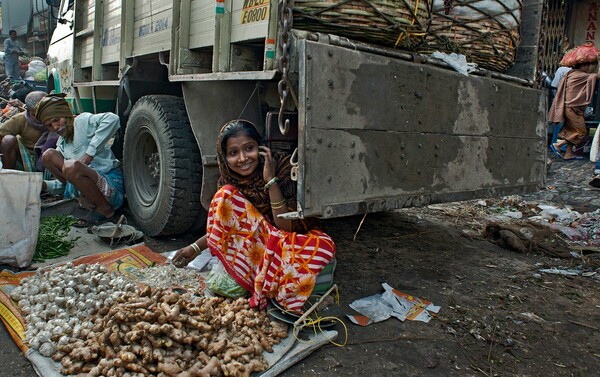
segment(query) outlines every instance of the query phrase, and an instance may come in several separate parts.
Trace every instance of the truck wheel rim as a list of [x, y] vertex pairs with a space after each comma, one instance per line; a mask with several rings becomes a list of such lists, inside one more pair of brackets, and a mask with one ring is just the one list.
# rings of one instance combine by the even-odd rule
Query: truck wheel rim
[[144, 206], [149, 206], [153, 204], [157, 197], [159, 189], [161, 171], [160, 160], [160, 156], [156, 142], [151, 132], [147, 127], [141, 128], [137, 139], [134, 156], [136, 160], [133, 166], [137, 171], [135, 175], [138, 184], [135, 185], [138, 197]]

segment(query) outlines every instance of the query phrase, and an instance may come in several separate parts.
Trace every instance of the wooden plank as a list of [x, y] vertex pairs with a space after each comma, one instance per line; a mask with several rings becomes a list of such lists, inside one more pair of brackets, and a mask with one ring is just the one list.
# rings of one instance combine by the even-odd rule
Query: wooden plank
[[[102, 26], [102, 65], [119, 63], [121, 42], [121, 0], [104, 0], [104, 22]], [[109, 79], [113, 79], [111, 76]]]
[[[104, 24], [104, 0], [95, 0], [95, 9], [97, 10], [95, 13], [94, 24], [93, 22], [95, 33], [92, 42], [93, 49], [92, 58], [92, 76], [91, 80], [97, 81], [102, 79], [102, 54], [103, 50], [102, 45], [102, 28]], [[96, 106], [95, 101], [95, 97], [94, 100], [94, 111]]]
[[191, 3], [190, 13], [191, 17], [190, 24], [190, 47], [191, 49], [213, 46], [215, 38], [216, 23], [215, 25], [216, 5], [217, 3], [213, 0], [192, 0]]
[[[119, 65], [121, 69], [126, 66], [128, 57], [129, 59], [133, 54], [133, 49], [134, 29], [133, 31], [134, 23], [134, 2], [130, 1], [122, 0], [121, 23], [121, 46], [120, 61]], [[122, 74], [122, 70], [119, 74], [119, 78]]]
[[172, 4], [172, 0], [135, 0], [134, 15], [133, 49], [132, 56], [142, 56], [163, 51], [169, 51], [171, 48], [171, 34], [173, 23]]
[[226, 72], [230, 71], [231, 38], [231, 12], [232, 0], [224, 0], [223, 2], [224, 12], [215, 14], [215, 38], [213, 52], [213, 72]]

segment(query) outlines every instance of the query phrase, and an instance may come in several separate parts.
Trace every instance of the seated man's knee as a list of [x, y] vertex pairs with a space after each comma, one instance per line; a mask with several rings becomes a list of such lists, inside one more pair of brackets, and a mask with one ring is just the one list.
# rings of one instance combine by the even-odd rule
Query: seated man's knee
[[80, 179], [86, 166], [78, 160], [68, 160], [64, 162], [63, 169], [63, 173], [68, 181], [72, 182]]
[[17, 148], [18, 144], [18, 141], [16, 136], [11, 135], [7, 135], [2, 138], [1, 142], [1, 146], [4, 153], [8, 153], [8, 151]]
[[56, 153], [58, 153], [55, 149], [51, 148], [49, 149], [48, 149], [42, 154], [42, 158], [44, 165], [48, 165], [52, 160], [53, 156], [55, 156]]

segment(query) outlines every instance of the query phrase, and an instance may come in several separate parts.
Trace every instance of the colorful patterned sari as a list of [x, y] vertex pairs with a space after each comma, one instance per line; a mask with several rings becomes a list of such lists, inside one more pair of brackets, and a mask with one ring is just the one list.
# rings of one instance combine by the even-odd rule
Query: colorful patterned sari
[[334, 258], [335, 246], [331, 238], [321, 230], [311, 230], [304, 234], [280, 230], [268, 222], [262, 213], [232, 185], [225, 185], [217, 191], [211, 203], [208, 216], [207, 235], [208, 246], [212, 254], [218, 257], [230, 275], [243, 287], [251, 293], [250, 304], [254, 307], [266, 308], [269, 298], [274, 299], [287, 310], [300, 313], [305, 302], [314, 288], [317, 275]]

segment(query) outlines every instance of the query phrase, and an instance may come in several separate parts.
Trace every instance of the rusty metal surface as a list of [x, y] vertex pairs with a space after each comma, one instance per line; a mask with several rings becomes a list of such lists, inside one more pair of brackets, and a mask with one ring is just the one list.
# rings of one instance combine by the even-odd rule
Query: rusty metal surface
[[216, 161], [216, 142], [219, 131], [225, 122], [242, 117], [255, 123], [262, 133], [264, 121], [259, 108], [255, 106], [245, 106], [249, 100], [257, 95], [255, 81], [243, 81], [198, 81], [186, 82], [182, 84], [183, 92], [187, 111], [195, 138], [199, 146], [203, 162], [203, 174], [201, 200], [203, 207], [207, 209], [216, 190], [216, 183], [220, 175]]
[[298, 49], [300, 86], [299, 133], [300, 164], [299, 199], [305, 216], [332, 217], [397, 208], [404, 206], [531, 191], [543, 183], [545, 175], [546, 100], [540, 91], [489, 78], [465, 76], [447, 70], [304, 40], [300, 40]]

